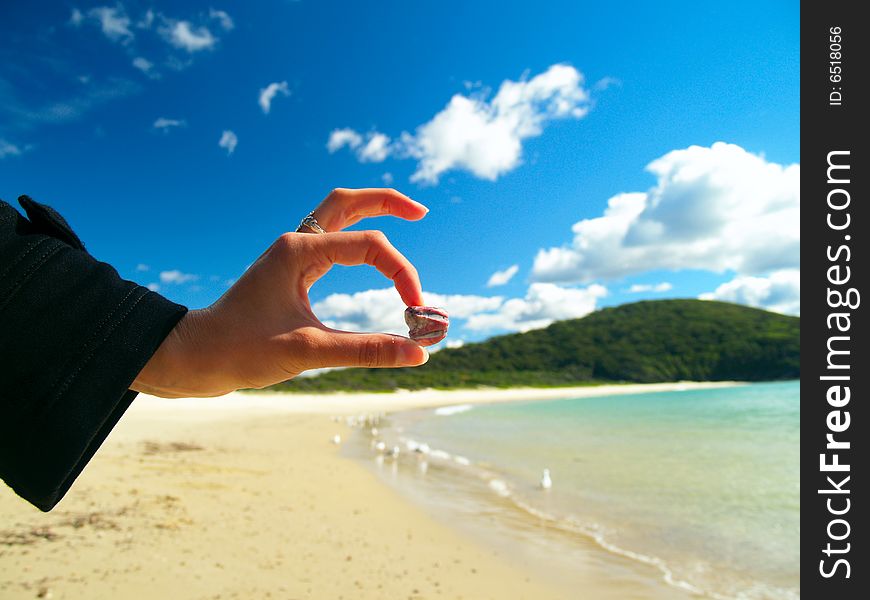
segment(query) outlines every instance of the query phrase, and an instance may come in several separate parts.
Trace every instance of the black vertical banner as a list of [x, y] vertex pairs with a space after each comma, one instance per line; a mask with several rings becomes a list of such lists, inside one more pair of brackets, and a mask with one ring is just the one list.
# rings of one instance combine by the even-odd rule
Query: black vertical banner
[[870, 303], [870, 292], [864, 284], [870, 263], [868, 199], [868, 94], [867, 40], [870, 35], [870, 25], [858, 15], [861, 2], [802, 2], [801, 11], [801, 197], [802, 290], [801, 373], [801, 594], [807, 598], [870, 598], [870, 562], [867, 551], [870, 535], [866, 528], [870, 499], [866, 451], [870, 438], [868, 382], [870, 378], [870, 363], [862, 350], [869, 344], [865, 302]]

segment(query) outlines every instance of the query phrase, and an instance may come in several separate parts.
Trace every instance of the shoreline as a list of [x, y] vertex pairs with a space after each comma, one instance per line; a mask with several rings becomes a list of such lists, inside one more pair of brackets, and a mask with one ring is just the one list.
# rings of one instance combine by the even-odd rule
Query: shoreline
[[170, 412], [182, 414], [192, 410], [213, 412], [215, 417], [224, 412], [245, 411], [253, 414], [277, 412], [282, 413], [351, 415], [367, 412], [390, 412], [465, 404], [481, 404], [590, 397], [719, 388], [745, 385], [745, 382], [732, 381], [702, 382], [685, 381], [647, 384], [608, 384], [589, 386], [542, 388], [527, 387], [444, 390], [429, 389], [412, 391], [406, 390], [379, 393], [359, 392], [341, 392], [308, 394], [302, 393], [249, 391], [232, 393], [216, 398], [195, 398], [165, 399], [141, 394], [128, 412]]
[[[399, 392], [392, 394], [317, 394], [235, 393], [220, 398], [164, 399], [140, 395], [56, 509], [45, 515], [5, 488], [0, 496], [0, 593], [5, 598], [31, 598], [35, 596], [151, 598], [163, 592], [177, 598], [227, 597], [370, 598], [566, 598], [565, 592], [539, 573], [512, 560], [509, 549], [495, 549], [435, 518], [424, 506], [406, 497], [330, 441], [336, 433], [346, 440], [356, 430], [329, 417], [459, 405], [582, 397], [732, 386], [738, 382], [683, 383], [568, 388]], [[607, 578], [592, 569], [583, 584], [586, 598], [621, 598], [628, 581]]]

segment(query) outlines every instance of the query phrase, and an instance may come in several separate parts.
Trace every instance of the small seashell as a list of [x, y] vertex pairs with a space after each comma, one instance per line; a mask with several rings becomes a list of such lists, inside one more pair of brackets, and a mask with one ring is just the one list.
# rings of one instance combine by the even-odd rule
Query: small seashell
[[433, 345], [446, 337], [449, 324], [448, 313], [443, 309], [424, 306], [413, 306], [407, 308], [404, 313], [405, 321], [409, 328], [409, 337], [423, 346]]

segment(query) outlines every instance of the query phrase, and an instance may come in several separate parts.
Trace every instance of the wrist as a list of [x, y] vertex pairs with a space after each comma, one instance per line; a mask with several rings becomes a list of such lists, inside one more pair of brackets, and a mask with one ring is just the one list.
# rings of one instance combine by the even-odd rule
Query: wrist
[[190, 311], [181, 319], [167, 336], [137, 376], [130, 388], [136, 391], [156, 396], [170, 398], [208, 396], [219, 395], [232, 390], [218, 391], [208, 382], [215, 369], [209, 366], [209, 344], [202, 336], [210, 330], [206, 324], [209, 318], [208, 309]]

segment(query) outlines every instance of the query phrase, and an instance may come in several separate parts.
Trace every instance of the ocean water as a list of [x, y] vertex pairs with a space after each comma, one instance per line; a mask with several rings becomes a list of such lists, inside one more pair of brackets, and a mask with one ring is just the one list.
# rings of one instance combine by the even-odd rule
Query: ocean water
[[[359, 442], [360, 451], [382, 474], [442, 518], [488, 537], [495, 547], [547, 569], [566, 585], [593, 570], [628, 585], [613, 597], [799, 598], [799, 484], [799, 381], [709, 389], [549, 401], [450, 407], [393, 414], [378, 438], [401, 448], [398, 459], [380, 456], [366, 437]], [[544, 467], [551, 472], [552, 488], [544, 491], [539, 484]]]

